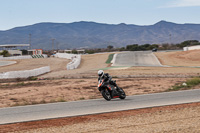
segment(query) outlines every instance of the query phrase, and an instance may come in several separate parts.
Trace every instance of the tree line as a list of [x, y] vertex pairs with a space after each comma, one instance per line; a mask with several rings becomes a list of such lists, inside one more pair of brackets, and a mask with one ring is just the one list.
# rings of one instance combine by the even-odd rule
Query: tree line
[[[118, 48], [114, 48], [114, 46], [110, 45], [107, 46], [107, 48], [101, 48], [89, 49], [85, 49], [85, 53], [90, 54], [102, 52], [106, 52], [119, 51], [142, 51], [151, 50], [155, 48], [159, 50], [178, 50], [183, 49], [183, 47], [191, 46], [200, 45], [200, 42], [197, 40], [188, 40], [181, 43], [175, 44], [164, 43], [166, 44], [145, 44], [141, 45], [137, 44], [132, 44], [128, 45], [125, 47]], [[3, 50], [4, 51], [0, 52], [0, 55], [4, 55], [2, 56], [6, 57], [11, 55], [7, 52], [9, 51]], [[27, 50], [21, 50], [23, 55], [27, 55], [28, 54]], [[73, 54], [77, 54], [78, 53], [75, 49], [73, 50], [72, 51]], [[44, 51], [44, 54], [48, 54], [50, 52], [48, 51]]]
[[156, 48], [160, 50], [174, 50], [183, 49], [183, 47], [191, 46], [200, 45], [200, 42], [197, 40], [188, 40], [181, 43], [175, 44], [167, 44], [169, 43], [161, 44], [151, 44], [153, 45], [149, 44], [139, 45], [137, 44], [127, 45], [126, 48], [122, 48], [125, 50], [132, 51], [138, 51], [153, 50], [151, 49]]
[[155, 48], [159, 50], [179, 50], [183, 49], [183, 47], [198, 45], [200, 45], [200, 42], [197, 40], [189, 40], [176, 44], [171, 44], [167, 43], [163, 44], [142, 44], [144, 45], [134, 44], [128, 45], [125, 47], [118, 48], [114, 48], [114, 46], [110, 45], [107, 46], [107, 48], [97, 49], [86, 49], [85, 52], [89, 54], [101, 52], [105, 52], [120, 51], [142, 51], [151, 50]]
[[[85, 53], [90, 54], [102, 52], [106, 52], [119, 51], [144, 51], [151, 50], [155, 48], [159, 50], [179, 50], [183, 49], [183, 47], [189, 46], [200, 45], [200, 42], [197, 40], [189, 40], [176, 44], [171, 44], [167, 43], [163, 44], [145, 44], [141, 45], [137, 44], [132, 44], [128, 45], [125, 47], [118, 48], [114, 48], [114, 46], [110, 45], [107, 46], [107, 48], [101, 48], [89, 49], [85, 49]], [[71, 52], [75, 54], [77, 53], [76, 50], [74, 50]]]

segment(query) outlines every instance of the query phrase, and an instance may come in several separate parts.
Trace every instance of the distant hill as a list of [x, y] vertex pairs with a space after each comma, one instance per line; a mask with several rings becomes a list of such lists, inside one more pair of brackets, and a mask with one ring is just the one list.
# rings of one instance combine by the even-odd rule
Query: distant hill
[[112, 45], [116, 47], [122, 47], [131, 44], [143, 44], [147, 43], [152, 44], [157, 43], [155, 44], [162, 43], [178, 43], [182, 42], [186, 40], [200, 40], [200, 24], [179, 24], [163, 21], [161, 21], [153, 25], [145, 26], [131, 25], [124, 24], [124, 23], [116, 25], [112, 24], [105, 24], [92, 22], [88, 22], [80, 21], [82, 22], [66, 23], [40, 23], [32, 25], [27, 26], [19, 27], [4, 31], [0, 31], [0, 44], [10, 44], [29, 43], [29, 34], [31, 34], [31, 40], [33, 48], [52, 49], [52, 38], [56, 38], [54, 48], [56, 48], [58, 43], [60, 49], [85, 47], [86, 48], [98, 48], [107, 47], [108, 45]]

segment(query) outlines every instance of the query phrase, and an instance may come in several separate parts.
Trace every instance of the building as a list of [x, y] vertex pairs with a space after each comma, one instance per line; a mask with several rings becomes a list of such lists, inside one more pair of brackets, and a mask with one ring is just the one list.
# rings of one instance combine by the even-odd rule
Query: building
[[78, 54], [85, 54], [85, 50], [83, 49], [79, 49], [81, 50], [77, 50]]
[[21, 49], [26, 49], [30, 48], [30, 44], [3, 44], [1, 45], [0, 46], [0, 52], [4, 51], [2, 50], [7, 50], [11, 56], [17, 56], [22, 55], [22, 51], [18, 50]]
[[72, 50], [64, 50], [64, 53], [72, 53]]
[[21, 49], [25, 47], [28, 47], [25, 49], [30, 48], [30, 44], [2, 44], [1, 46], [0, 44], [0, 49], [3, 50], [12, 50]]
[[30, 44], [1, 44], [0, 47], [0, 52], [4, 51], [2, 50], [7, 50], [11, 56], [21, 56], [22, 55], [22, 51], [18, 50], [21, 49], [26, 49], [30, 47]]
[[[85, 54], [85, 50], [83, 49], [79, 49], [81, 50], [74, 50], [74, 51], [78, 53], [76, 54]], [[73, 51], [73, 50], [64, 50], [64, 53], [71, 53], [72, 55]]]
[[200, 49], [200, 45], [194, 45], [196, 46], [184, 47], [183, 50], [185, 51], [192, 50], [196, 50]]
[[[10, 55], [13, 56], [21, 56], [22, 55], [22, 51], [18, 50], [7, 50]], [[2, 50], [0, 50], [0, 53], [4, 51]]]
[[18, 50], [8, 50], [9, 54], [12, 56], [21, 56], [22, 55], [22, 51]]
[[33, 50], [28, 50], [28, 55], [42, 55], [43, 54], [43, 50], [41, 49], [31, 49]]

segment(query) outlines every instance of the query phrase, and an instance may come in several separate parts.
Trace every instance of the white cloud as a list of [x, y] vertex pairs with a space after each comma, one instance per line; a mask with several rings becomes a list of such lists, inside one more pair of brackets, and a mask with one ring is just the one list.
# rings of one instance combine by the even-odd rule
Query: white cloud
[[173, 7], [187, 7], [196, 6], [200, 6], [200, 0], [176, 0], [172, 2], [165, 6], [161, 7], [161, 8], [165, 8], [164, 7], [166, 8]]

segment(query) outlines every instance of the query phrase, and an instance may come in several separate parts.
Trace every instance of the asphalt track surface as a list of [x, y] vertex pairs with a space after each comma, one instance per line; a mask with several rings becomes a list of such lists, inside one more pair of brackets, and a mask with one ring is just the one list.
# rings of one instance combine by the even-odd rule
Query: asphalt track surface
[[162, 66], [156, 56], [150, 51], [137, 51], [135, 52], [125, 52], [117, 54], [114, 60], [115, 60], [112, 66]]
[[110, 100], [112, 101], [107, 101], [103, 99], [88, 100], [69, 102], [59, 103], [43, 104], [37, 105], [21, 106], [17, 107], [1, 108], [0, 111], [0, 124], [5, 124], [21, 122], [41, 120], [45, 119], [58, 118], [66, 117], [79, 116], [91, 114], [105, 113], [108, 112], [128, 110], [145, 108], [152, 107], [162, 106], [196, 102], [200, 102], [200, 89], [195, 89], [197, 90], [191, 90], [172, 92], [158, 93], [142, 95], [128, 96], [125, 100], [115, 99]]

